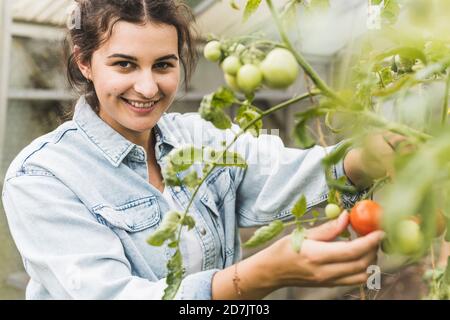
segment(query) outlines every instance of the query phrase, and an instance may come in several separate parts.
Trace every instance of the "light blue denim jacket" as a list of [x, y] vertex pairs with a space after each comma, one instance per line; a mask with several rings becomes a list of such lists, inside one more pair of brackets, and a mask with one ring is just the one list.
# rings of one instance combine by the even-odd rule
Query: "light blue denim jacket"
[[[74, 119], [63, 124], [52, 132], [40, 137], [24, 148], [11, 164], [5, 177], [2, 198], [11, 232], [23, 260], [24, 266], [31, 279], [26, 290], [26, 299], [161, 299], [165, 287], [166, 265], [173, 249], [148, 245], [145, 240], [158, 226], [169, 207], [161, 193], [149, 183], [145, 150], [124, 138], [98, 117], [82, 97], [77, 103]], [[305, 150], [286, 148], [278, 136], [262, 135], [257, 139], [247, 133], [238, 139], [235, 150], [245, 157], [248, 164], [247, 170], [236, 167], [222, 167], [215, 170], [202, 187], [194, 202], [195, 230], [202, 247], [202, 271], [185, 276], [176, 299], [211, 299], [211, 284], [214, 273], [238, 261], [241, 257], [240, 241], [238, 227], [260, 226], [276, 219], [289, 219], [291, 206], [304, 193], [310, 207], [326, 201], [328, 189], [321, 163], [326, 151], [320, 147]], [[185, 114], [169, 113], [163, 115], [155, 128], [156, 142], [155, 150], [158, 163], [164, 168], [164, 158], [172, 148], [187, 144], [221, 147], [224, 140], [230, 142], [238, 128], [222, 131], [202, 119], [195, 113]], [[176, 188], [169, 188], [175, 199], [185, 206], [191, 196], [188, 188]], [[345, 174], [341, 163], [333, 169], [337, 179]], [[185, 262], [197, 257], [187, 256]]]

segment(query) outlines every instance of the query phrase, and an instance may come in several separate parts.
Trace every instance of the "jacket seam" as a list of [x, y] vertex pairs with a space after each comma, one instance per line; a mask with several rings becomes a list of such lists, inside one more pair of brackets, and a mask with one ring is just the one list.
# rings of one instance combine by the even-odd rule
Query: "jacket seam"
[[53, 142], [51, 141], [47, 141], [43, 143], [40, 147], [35, 150], [30, 154], [23, 160], [19, 171], [15, 172], [18, 173], [20, 172], [25, 174], [26, 173], [25, 164], [33, 155], [40, 151], [46, 146], [51, 143], [56, 145], [57, 144], [60, 142], [67, 132], [71, 131], [75, 131], [78, 129], [76, 128], [70, 128], [61, 133], [61, 137], [60, 135], [57, 140]]

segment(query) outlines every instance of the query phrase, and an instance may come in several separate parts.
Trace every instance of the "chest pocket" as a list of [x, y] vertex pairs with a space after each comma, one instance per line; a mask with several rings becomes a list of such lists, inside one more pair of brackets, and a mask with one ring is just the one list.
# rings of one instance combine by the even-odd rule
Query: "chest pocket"
[[160, 210], [159, 205], [155, 197], [151, 195], [151, 197], [142, 198], [128, 202], [122, 205], [117, 206], [105, 205], [100, 205], [96, 206], [92, 209], [99, 221], [104, 224], [123, 229], [129, 232], [137, 232], [156, 225], [160, 220]]

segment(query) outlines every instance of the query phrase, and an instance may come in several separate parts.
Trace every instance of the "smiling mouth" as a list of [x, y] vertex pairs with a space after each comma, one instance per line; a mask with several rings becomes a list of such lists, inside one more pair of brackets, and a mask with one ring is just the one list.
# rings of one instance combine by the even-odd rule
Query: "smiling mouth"
[[130, 105], [136, 108], [143, 109], [147, 109], [152, 107], [161, 100], [162, 99], [160, 99], [153, 101], [144, 102], [140, 102], [129, 100], [123, 97], [120, 97], [121, 99]]

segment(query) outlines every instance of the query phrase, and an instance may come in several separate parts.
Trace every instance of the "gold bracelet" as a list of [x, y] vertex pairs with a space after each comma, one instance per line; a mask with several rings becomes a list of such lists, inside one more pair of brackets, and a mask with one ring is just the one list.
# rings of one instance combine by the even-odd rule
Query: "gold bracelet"
[[236, 292], [239, 297], [242, 296], [242, 291], [240, 287], [239, 288], [239, 283], [241, 280], [238, 275], [237, 266], [238, 268], [238, 263], [236, 263], [235, 266], [235, 271], [234, 275], [233, 280], [234, 287]]

